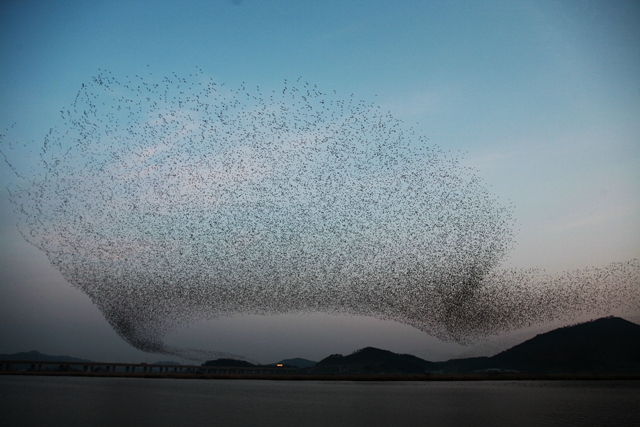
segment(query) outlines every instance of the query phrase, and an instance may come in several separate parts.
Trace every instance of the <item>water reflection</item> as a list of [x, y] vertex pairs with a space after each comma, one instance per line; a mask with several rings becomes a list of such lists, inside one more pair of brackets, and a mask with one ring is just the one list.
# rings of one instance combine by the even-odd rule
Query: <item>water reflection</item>
[[4, 426], [103, 426], [124, 425], [177, 426], [186, 425], [263, 426], [380, 426], [401, 425], [457, 426], [466, 425], [501, 426], [507, 425], [530, 426], [599, 426], [603, 425], [632, 426], [640, 424], [640, 382], [626, 381], [576, 382], [363, 382], [325, 382], [197, 380], [109, 378], [65, 378], [2, 376], [0, 380], [0, 409]]

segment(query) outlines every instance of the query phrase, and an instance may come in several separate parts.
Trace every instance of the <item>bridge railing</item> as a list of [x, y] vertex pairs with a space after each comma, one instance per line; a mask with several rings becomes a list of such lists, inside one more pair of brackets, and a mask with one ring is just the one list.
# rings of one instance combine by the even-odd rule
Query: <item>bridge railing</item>
[[185, 365], [173, 365], [137, 363], [80, 362], [47, 361], [6, 360], [0, 362], [0, 373], [17, 373], [22, 372], [35, 373], [40, 372], [44, 373], [49, 372], [104, 373], [120, 373], [175, 374], [192, 374], [229, 375], [281, 374], [298, 372], [298, 368], [288, 367], [261, 366], [249, 367], [217, 366]]

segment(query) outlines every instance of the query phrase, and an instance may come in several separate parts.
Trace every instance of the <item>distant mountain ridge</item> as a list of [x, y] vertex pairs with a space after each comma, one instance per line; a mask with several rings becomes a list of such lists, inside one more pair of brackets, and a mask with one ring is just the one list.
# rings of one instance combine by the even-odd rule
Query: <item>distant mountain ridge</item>
[[[588, 322], [556, 329], [533, 338], [491, 357], [479, 357], [449, 360], [445, 362], [431, 362], [409, 354], [399, 354], [371, 347], [366, 347], [346, 356], [335, 354], [316, 362], [301, 358], [285, 359], [278, 363], [300, 368], [300, 373], [335, 374], [397, 374], [510, 372], [552, 374], [588, 373], [593, 374], [640, 374], [640, 325], [615, 317], [607, 317]], [[0, 354], [0, 360], [59, 362], [93, 362], [89, 360], [66, 356], [54, 356], [31, 351], [11, 354]], [[256, 366], [248, 362], [232, 359], [219, 359], [206, 362], [203, 366], [249, 367]]]
[[369, 347], [359, 350], [348, 356], [332, 355], [320, 361], [311, 371], [318, 373], [389, 373], [411, 374], [429, 372], [434, 373], [514, 372], [532, 373], [640, 373], [640, 325], [615, 317], [608, 317], [576, 325], [564, 327], [542, 334], [491, 357], [480, 357], [461, 359], [454, 359], [444, 362], [430, 362], [411, 355], [404, 355]]
[[526, 372], [565, 373], [577, 373], [581, 372], [598, 373], [617, 372], [615, 373], [640, 372], [640, 325], [615, 317], [607, 317], [572, 326], [564, 327], [542, 334], [489, 358], [491, 364], [505, 368]]

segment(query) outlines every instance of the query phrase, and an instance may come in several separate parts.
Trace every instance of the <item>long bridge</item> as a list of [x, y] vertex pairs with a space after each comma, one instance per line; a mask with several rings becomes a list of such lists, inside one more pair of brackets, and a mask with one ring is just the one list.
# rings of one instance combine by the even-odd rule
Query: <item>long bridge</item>
[[0, 374], [15, 373], [52, 373], [56, 372], [79, 373], [92, 373], [157, 374], [168, 375], [173, 374], [224, 375], [252, 375], [275, 374], [293, 374], [298, 372], [299, 368], [279, 365], [275, 366], [251, 366], [247, 367], [225, 366], [215, 366], [160, 364], [134, 363], [88, 362], [44, 361], [12, 360], [0, 361]]

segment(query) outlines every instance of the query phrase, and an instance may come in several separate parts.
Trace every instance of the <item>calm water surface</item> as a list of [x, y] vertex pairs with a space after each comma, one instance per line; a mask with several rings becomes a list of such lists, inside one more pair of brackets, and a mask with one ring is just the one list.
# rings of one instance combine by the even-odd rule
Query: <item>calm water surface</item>
[[485, 382], [307, 382], [240, 380], [201, 380], [0, 376], [0, 425], [5, 426], [208, 426], [506, 426], [640, 426], [640, 381], [574, 382], [533, 382], [527, 381]]

